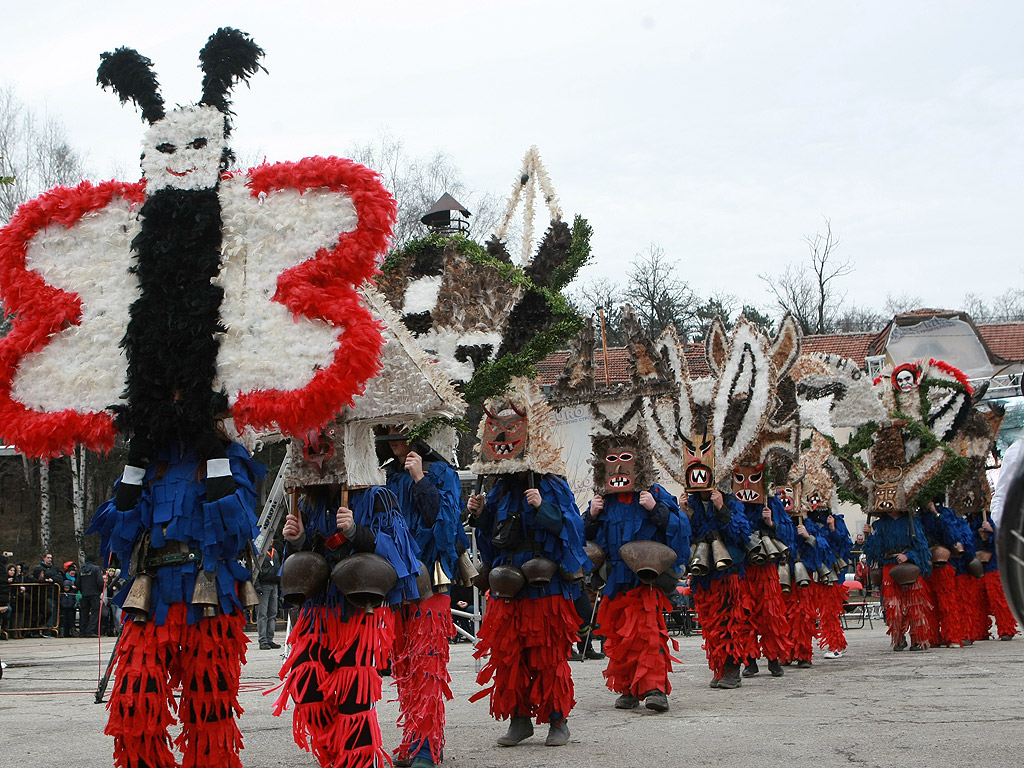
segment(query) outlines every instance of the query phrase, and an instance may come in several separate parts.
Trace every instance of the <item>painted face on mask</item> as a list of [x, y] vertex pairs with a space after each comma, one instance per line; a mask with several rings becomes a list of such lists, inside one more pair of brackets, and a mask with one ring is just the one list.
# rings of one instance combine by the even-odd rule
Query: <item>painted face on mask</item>
[[740, 502], [761, 504], [765, 503], [764, 464], [754, 466], [736, 466], [733, 470], [732, 493]]
[[893, 372], [891, 381], [894, 388], [900, 392], [908, 392], [916, 389], [919, 383], [920, 373], [916, 365], [909, 363], [905, 363], [895, 368]]
[[804, 507], [810, 512], [815, 512], [826, 507], [825, 500], [821, 493], [816, 490], [813, 490], [804, 497]]
[[791, 516], [795, 514], [798, 508], [798, 498], [797, 487], [793, 486], [779, 486], [774, 489], [774, 495], [778, 498], [787, 514]]
[[635, 462], [636, 458], [634, 450], [625, 446], [612, 446], [604, 458], [605, 464], [605, 493], [612, 493], [631, 492], [635, 490], [636, 467]]
[[504, 461], [521, 458], [526, 452], [527, 420], [525, 411], [520, 409], [513, 403], [509, 403], [506, 408], [497, 412], [485, 408], [485, 421], [481, 452], [484, 461]]
[[193, 106], [173, 110], [162, 119], [152, 124], [144, 138], [144, 151], [141, 163], [147, 182], [147, 194], [166, 188], [185, 190], [209, 189], [216, 186], [220, 175], [222, 158], [227, 144], [224, 132], [224, 114], [211, 106]]
[[874, 501], [873, 506], [875, 510], [882, 512], [889, 512], [897, 509], [899, 489], [898, 483], [893, 482], [877, 483], [874, 488]]
[[714, 487], [714, 437], [694, 436], [690, 439], [683, 438], [683, 445], [685, 490], [690, 493], [708, 490]]

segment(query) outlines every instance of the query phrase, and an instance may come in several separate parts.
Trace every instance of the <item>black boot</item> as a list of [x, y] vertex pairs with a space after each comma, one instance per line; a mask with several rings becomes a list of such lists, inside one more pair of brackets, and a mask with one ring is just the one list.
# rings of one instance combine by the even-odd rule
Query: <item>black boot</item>
[[743, 670], [742, 675], [744, 677], [751, 677], [757, 675], [759, 672], [759, 668], [756, 659], [751, 659]]
[[669, 709], [669, 704], [667, 696], [664, 692], [657, 690], [653, 690], [645, 693], [645, 707], [656, 712], [667, 712]]
[[719, 689], [733, 689], [742, 686], [742, 679], [740, 673], [740, 666], [737, 664], [727, 664], [724, 669], [722, 677], [718, 684]]
[[508, 731], [502, 736], [497, 739], [497, 743], [502, 746], [513, 746], [533, 735], [534, 731], [532, 720], [528, 717], [520, 716], [513, 716]]
[[773, 677], [779, 677], [783, 676], [784, 672], [780, 663], [777, 659], [775, 660], [769, 660], [768, 665], [768, 670]]
[[568, 743], [570, 734], [567, 724], [567, 720], [564, 718], [558, 722], [551, 722], [549, 726], [549, 731], [545, 740], [545, 746], [563, 746]]

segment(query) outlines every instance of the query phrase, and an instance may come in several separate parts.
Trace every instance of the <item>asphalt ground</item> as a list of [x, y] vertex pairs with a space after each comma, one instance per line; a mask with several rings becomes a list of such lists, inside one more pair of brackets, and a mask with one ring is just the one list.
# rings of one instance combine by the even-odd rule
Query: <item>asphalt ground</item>
[[[513, 749], [494, 744], [507, 726], [489, 718], [486, 701], [470, 704], [467, 699], [475, 690], [476, 663], [468, 643], [453, 644], [450, 667], [454, 700], [449, 702], [445, 765], [478, 768], [591, 767], [595, 766], [687, 768], [698, 766], [814, 767], [843, 766], [1020, 766], [1024, 750], [1024, 640], [978, 642], [973, 647], [892, 653], [880, 621], [874, 627], [849, 630], [850, 649], [841, 659], [829, 660], [817, 655], [812, 669], [785, 668], [785, 676], [773, 679], [764, 671], [733, 691], [712, 690], [699, 635], [679, 638], [678, 663], [672, 675], [671, 711], [662, 715], [643, 709], [622, 712], [613, 708], [614, 695], [603, 686], [603, 660], [572, 664], [578, 702], [570, 717], [571, 741], [566, 747], [544, 747], [545, 727]], [[44, 765], [71, 768], [111, 765], [112, 740], [103, 734], [106, 710], [95, 702], [96, 684], [113, 647], [113, 638], [93, 639], [25, 639], [0, 642], [0, 656], [8, 665], [0, 684], [0, 768]], [[283, 651], [261, 651], [252, 643], [243, 672], [240, 698], [245, 712], [239, 722], [246, 746], [241, 758], [247, 768], [316, 766], [315, 760], [293, 744], [290, 717], [273, 717], [270, 709]], [[399, 738], [394, 688], [387, 689], [378, 710], [386, 747], [395, 747]]]

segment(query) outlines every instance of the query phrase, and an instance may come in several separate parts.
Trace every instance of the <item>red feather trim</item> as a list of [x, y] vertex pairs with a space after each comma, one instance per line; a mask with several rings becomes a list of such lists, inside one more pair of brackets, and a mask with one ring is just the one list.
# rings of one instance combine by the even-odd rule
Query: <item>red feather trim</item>
[[928, 630], [930, 620], [929, 615], [933, 610], [924, 581], [920, 576], [914, 584], [907, 586], [899, 586], [891, 579], [890, 572], [893, 564], [883, 565], [882, 593], [889, 633], [893, 647], [904, 640], [908, 631], [912, 642], [927, 647], [929, 643]]
[[722, 578], [711, 580], [708, 589], [696, 587], [692, 591], [702, 631], [703, 645], [710, 668], [716, 677], [722, 677], [727, 658], [731, 657], [737, 664], [745, 659], [757, 656], [759, 652], [756, 635], [750, 620], [750, 614], [753, 607], [748, 593], [742, 587], [738, 576], [730, 575]]
[[469, 701], [477, 701], [490, 695], [490, 714], [501, 721], [514, 715], [534, 717], [540, 723], [550, 722], [553, 716], [566, 718], [575, 704], [573, 683], [568, 660], [580, 620], [571, 602], [558, 594], [531, 599], [509, 600], [489, 599], [474, 655], [478, 659], [487, 658], [477, 677], [478, 685], [493, 683], [474, 694]]
[[819, 596], [817, 602], [820, 612], [818, 616], [818, 647], [822, 649], [827, 648], [831, 651], [844, 651], [847, 647], [847, 642], [842, 624], [841, 617], [844, 612], [844, 606], [849, 589], [845, 584], [838, 584], [826, 585], [815, 582], [814, 587], [818, 592]]
[[[227, 768], [241, 768], [242, 738], [235, 718], [243, 712], [237, 698], [241, 668], [248, 640], [244, 633], [245, 618], [239, 613], [202, 619], [194, 625], [187, 624], [187, 605], [180, 603], [173, 605], [164, 624], [126, 622], [116, 656], [115, 685], [108, 704], [110, 714], [105, 733], [114, 737], [114, 763], [117, 768], [134, 768], [141, 764], [155, 768], [172, 768], [176, 765], [167, 728], [176, 721], [175, 709], [183, 729], [174, 742], [182, 754], [182, 767], [215, 765]], [[172, 689], [181, 685], [181, 701], [176, 707]]]
[[57, 187], [21, 205], [6, 227], [0, 230], [0, 288], [6, 313], [13, 316], [11, 329], [0, 342], [0, 424], [4, 424], [4, 438], [30, 457], [49, 458], [72, 453], [77, 442], [91, 450], [106, 453], [113, 445], [116, 432], [111, 414], [68, 410], [50, 413], [32, 410], [12, 399], [11, 390], [18, 367], [26, 357], [46, 346], [54, 335], [69, 325], [78, 325], [81, 319], [81, 302], [79, 296], [45, 283], [39, 273], [28, 269], [26, 260], [29, 241], [47, 226], [70, 227], [87, 214], [101, 209], [117, 199], [136, 207], [144, 200], [144, 183], [128, 184], [111, 180], [97, 185], [84, 181], [75, 188]]
[[958, 368], [942, 360], [930, 359], [928, 365], [935, 367], [952, 376], [960, 383], [964, 385], [968, 394], [973, 394], [973, 389], [966, 375]]
[[429, 740], [432, 763], [439, 764], [445, 740], [445, 700], [453, 699], [450, 687], [451, 678], [448, 672], [449, 650], [448, 638], [455, 634], [451, 611], [451, 602], [448, 595], [435, 594], [418, 605], [410, 604], [395, 612], [395, 638], [392, 661], [392, 675], [398, 690], [400, 715], [397, 723], [403, 730], [402, 744], [394, 750], [394, 758], [405, 760], [415, 757], [422, 747], [425, 740]]
[[299, 390], [284, 392], [276, 390], [240, 393], [232, 411], [238, 426], [268, 427], [275, 423], [283, 433], [298, 436], [333, 419], [345, 404], [351, 406], [353, 397], [362, 394], [366, 382], [380, 370], [379, 354], [384, 342], [379, 324], [355, 290], [377, 271], [378, 259], [388, 246], [396, 216], [396, 204], [390, 193], [384, 188], [375, 172], [348, 159], [317, 157], [251, 168], [248, 185], [253, 196], [276, 189], [309, 189], [326, 187], [333, 191], [345, 191], [351, 198], [359, 220], [356, 230], [340, 234], [334, 249], [321, 249], [308, 260], [281, 273], [273, 300], [283, 304], [295, 314], [322, 320], [339, 329], [339, 341], [332, 363], [318, 372], [309, 384]]
[[990, 625], [989, 614], [995, 617], [997, 633], [999, 637], [1012, 636], [1018, 632], [1018, 626], [1016, 620], [1007, 602], [998, 570], [994, 570], [985, 574], [981, 582], [981, 595], [984, 599], [978, 602], [984, 606], [982, 628], [986, 636]]
[[761, 653], [766, 659], [773, 660], [784, 658], [790, 651], [790, 628], [778, 574], [778, 567], [774, 563], [769, 565], [748, 565], [740, 584], [747, 593], [752, 606], [751, 621], [754, 630], [758, 636]]
[[820, 611], [817, 596], [816, 584], [812, 584], [805, 587], [794, 586], [789, 593], [784, 594], [790, 628], [790, 639], [791, 643], [787, 656], [783, 657], [783, 662], [789, 662], [802, 660], [811, 661], [813, 656], [813, 638], [815, 633], [817, 617]]
[[[668, 633], [663, 611], [671, 611], [671, 604], [662, 592], [650, 586], [640, 586], [606, 599], [601, 604], [597, 621], [606, 639], [603, 649], [609, 659], [604, 675], [608, 689], [621, 694], [629, 693], [640, 699], [649, 691], [658, 690], [667, 694], [672, 691], [668, 676], [672, 669], [672, 661], [680, 662], [670, 655]], [[674, 649], [678, 651], [678, 643], [672, 641]]]

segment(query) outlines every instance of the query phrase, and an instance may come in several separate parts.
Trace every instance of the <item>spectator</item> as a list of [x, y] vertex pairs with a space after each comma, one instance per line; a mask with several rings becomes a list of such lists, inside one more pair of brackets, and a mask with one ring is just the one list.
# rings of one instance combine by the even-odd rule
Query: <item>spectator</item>
[[855, 569], [855, 577], [861, 584], [866, 594], [871, 588], [870, 569], [867, 562], [867, 556], [864, 554], [860, 554]]
[[113, 603], [113, 597], [120, 591], [124, 584], [124, 580], [120, 576], [120, 569], [109, 567], [105, 575], [105, 595], [103, 601], [103, 631], [106, 636], [116, 636], [120, 635], [122, 610], [120, 605]]
[[8, 639], [7, 629], [10, 623], [12, 612], [12, 600], [13, 577], [14, 570], [13, 565], [8, 566], [8, 557], [11, 553], [5, 552], [0, 556], [0, 589], [0, 640]]
[[77, 597], [75, 590], [74, 583], [69, 579], [64, 581], [59, 600], [60, 608], [60, 615], [59, 636], [67, 638], [75, 636], [76, 601]]
[[266, 553], [260, 566], [255, 585], [259, 599], [257, 610], [257, 624], [260, 650], [278, 649], [282, 646], [274, 642], [274, 634], [276, 626], [278, 611], [281, 558], [280, 551], [272, 542]]
[[79, 635], [83, 637], [97, 637], [100, 623], [100, 602], [104, 587], [104, 578], [103, 571], [98, 564], [96, 555], [90, 555], [86, 557], [76, 585], [80, 596], [79, 604], [80, 620], [80, 628]]
[[36, 583], [53, 585], [49, 588], [38, 588], [41, 594], [40, 599], [45, 611], [44, 621], [46, 629], [42, 632], [43, 636], [56, 637], [59, 611], [59, 601], [60, 587], [65, 579], [63, 570], [54, 565], [52, 553], [45, 553], [36, 569], [41, 569], [39, 576], [33, 568], [33, 578]]

